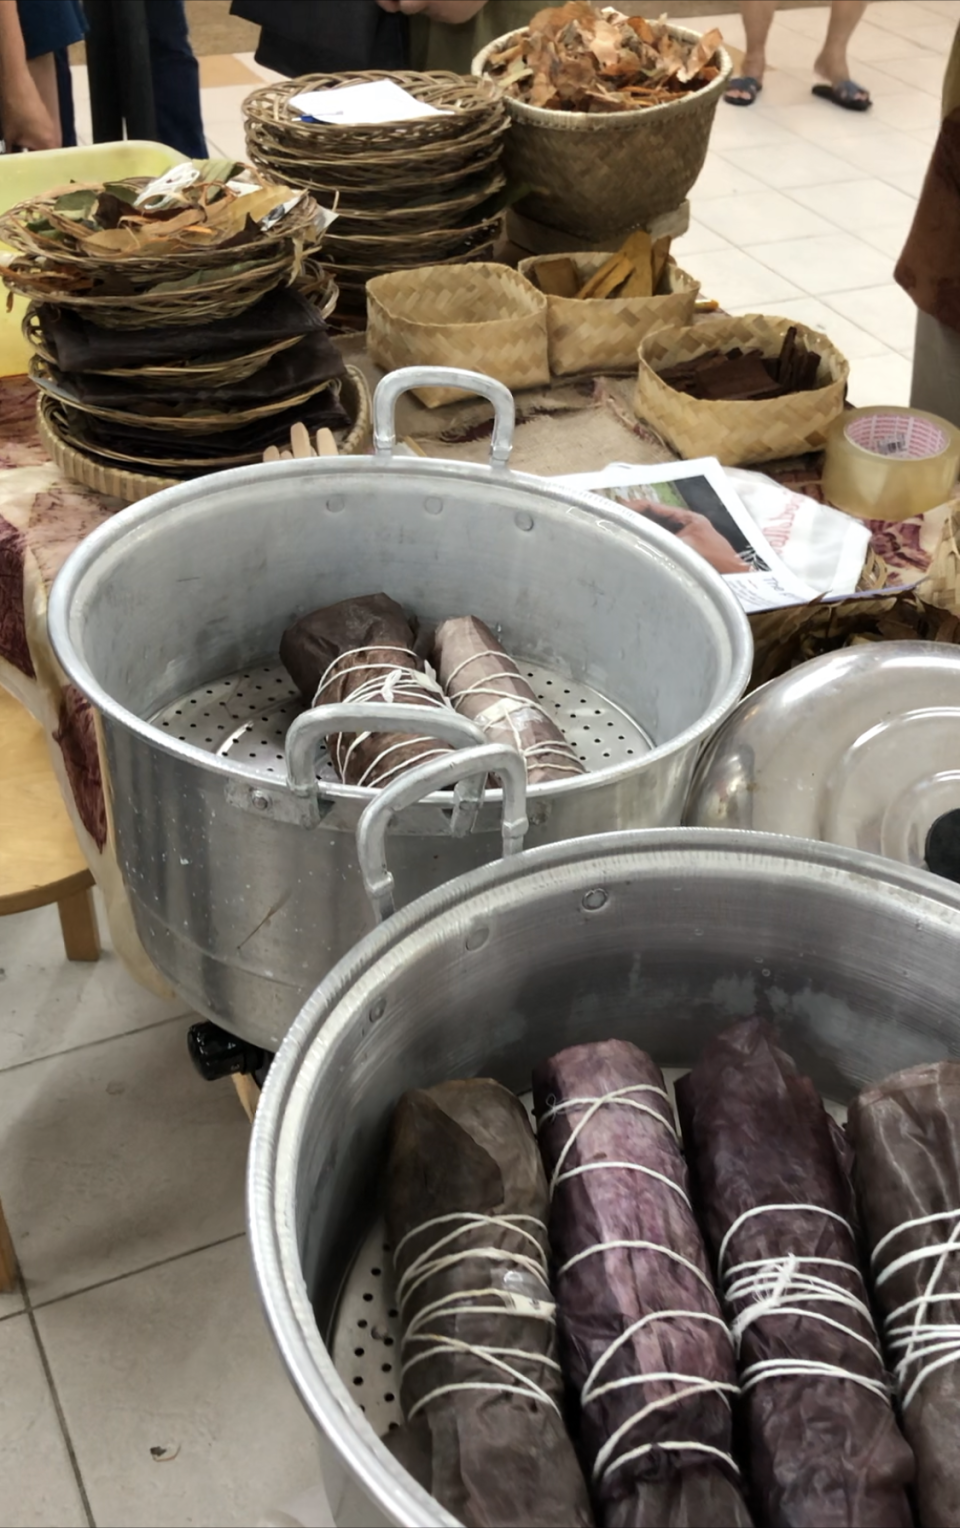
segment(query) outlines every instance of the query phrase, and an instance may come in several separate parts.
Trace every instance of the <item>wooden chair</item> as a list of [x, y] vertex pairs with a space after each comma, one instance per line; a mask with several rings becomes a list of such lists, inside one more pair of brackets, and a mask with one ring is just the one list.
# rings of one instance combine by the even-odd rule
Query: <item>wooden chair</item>
[[[96, 961], [100, 954], [100, 942], [92, 893], [94, 882], [83, 857], [51, 766], [42, 727], [13, 697], [0, 688], [0, 915], [13, 914], [57, 902], [65, 953], [71, 961]], [[18, 1263], [0, 1203], [0, 1292], [9, 1292], [16, 1286]]]
[[0, 1293], [6, 1293], [12, 1291], [16, 1286], [18, 1266], [14, 1250], [3, 1212], [2, 1203], [0, 1203]]
[[73, 961], [97, 961], [101, 952], [92, 891], [94, 882], [83, 857], [53, 772], [42, 727], [13, 697], [0, 688], [0, 916], [25, 911], [57, 902], [66, 957]]

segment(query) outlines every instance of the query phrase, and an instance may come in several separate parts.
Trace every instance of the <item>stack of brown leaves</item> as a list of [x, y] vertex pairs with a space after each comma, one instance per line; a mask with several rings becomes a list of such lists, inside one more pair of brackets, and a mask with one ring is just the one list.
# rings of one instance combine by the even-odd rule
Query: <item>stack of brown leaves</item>
[[485, 69], [510, 95], [538, 108], [596, 113], [628, 111], [668, 103], [711, 82], [719, 71], [714, 59], [722, 34], [714, 28], [692, 44], [673, 36], [665, 18], [652, 22], [640, 17], [627, 17], [609, 7], [600, 12], [584, 0], [571, 0], [566, 4], [540, 11], [521, 35], [513, 34], [489, 58]]
[[736, 346], [728, 351], [712, 349], [699, 356], [662, 369], [658, 373], [662, 381], [675, 390], [701, 400], [746, 400], [782, 397], [792, 393], [808, 391], [817, 388], [821, 357], [819, 353], [808, 349], [799, 337], [795, 325], [787, 330], [778, 356], [765, 357], [759, 349], [743, 350]]

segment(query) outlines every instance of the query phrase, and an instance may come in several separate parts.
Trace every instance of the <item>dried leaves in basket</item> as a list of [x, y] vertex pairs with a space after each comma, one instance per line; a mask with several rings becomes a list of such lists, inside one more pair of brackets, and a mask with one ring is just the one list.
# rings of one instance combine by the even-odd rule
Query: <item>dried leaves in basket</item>
[[511, 95], [537, 108], [586, 112], [619, 112], [664, 104], [711, 82], [719, 72], [713, 58], [722, 39], [719, 30], [708, 31], [694, 45], [673, 36], [665, 21], [648, 21], [638, 16], [626, 17], [610, 8], [600, 12], [584, 0], [571, 0], [566, 4], [540, 11], [521, 35], [512, 34], [489, 57], [485, 69]]
[[754, 667], [750, 686], [751, 690], [812, 658], [847, 647], [869, 642], [915, 640], [960, 644], [960, 618], [946, 610], [928, 604], [912, 592], [898, 595], [867, 594], [835, 602], [816, 601], [806, 605], [755, 614], [750, 617], [755, 649]]
[[758, 347], [745, 350], [736, 346], [726, 351], [712, 349], [699, 356], [658, 370], [660, 380], [676, 390], [697, 399], [711, 401], [727, 400], [734, 401], [783, 397], [789, 394], [813, 390], [817, 387], [821, 355], [805, 345], [795, 326], [791, 326], [784, 337], [779, 355], [766, 357]]
[[532, 1082], [540, 1145], [553, 1190], [550, 1223], [558, 1315], [566, 1374], [580, 1397], [580, 1437], [592, 1470], [598, 1515], [605, 1528], [733, 1528], [752, 1521], [739, 1491], [732, 1453], [731, 1399], [736, 1389], [732, 1342], [721, 1317], [702, 1240], [687, 1197], [687, 1176], [672, 1110], [661, 1072], [646, 1054], [625, 1041], [615, 1040], [565, 1049], [537, 1068]]
[[697, 1207], [737, 1347], [745, 1446], [757, 1522], [788, 1528], [911, 1528], [912, 1516], [906, 1493], [915, 1471], [911, 1452], [897, 1428], [853, 1227], [853, 1199], [843, 1135], [825, 1110], [814, 1085], [776, 1045], [770, 1026], [756, 1018], [734, 1025], [714, 1039], [691, 1072], [677, 1083], [676, 1098]]
[[268, 180], [253, 168], [231, 160], [206, 160], [178, 165], [156, 180], [139, 177], [99, 184], [78, 184], [18, 203], [0, 219], [0, 238], [22, 253], [90, 263], [144, 261], [227, 251], [287, 237], [294, 232], [317, 236], [329, 218], [306, 193]]
[[[416, 650], [415, 632], [399, 605], [383, 593], [349, 599], [304, 616], [284, 631], [279, 655], [308, 706], [383, 701], [429, 708], [446, 708], [447, 701]], [[379, 787], [418, 764], [450, 752], [449, 745], [432, 738], [401, 733], [365, 733], [332, 735], [327, 743], [336, 774], [345, 784]]]
[[917, 1456], [916, 1504], [923, 1528], [951, 1528], [960, 1521], [960, 1373], [957, 1337], [960, 1326], [960, 1062], [940, 1061], [905, 1070], [864, 1091], [851, 1104], [848, 1127], [855, 1152], [855, 1180], [872, 1258], [872, 1282], [892, 1363], [896, 1365], [904, 1431]]
[[557, 1354], [554, 1306], [547, 1278], [547, 1187], [536, 1142], [521, 1102], [498, 1082], [474, 1078], [404, 1094], [393, 1116], [387, 1173], [386, 1213], [403, 1335], [400, 1397], [406, 1424], [386, 1440], [401, 1462], [459, 1523], [487, 1528], [588, 1528], [592, 1520], [585, 1484], [562, 1417], [563, 1385]]

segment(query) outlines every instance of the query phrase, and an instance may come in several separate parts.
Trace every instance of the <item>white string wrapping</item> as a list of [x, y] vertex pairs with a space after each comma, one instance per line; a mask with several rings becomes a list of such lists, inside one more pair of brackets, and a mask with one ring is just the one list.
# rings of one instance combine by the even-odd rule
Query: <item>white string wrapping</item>
[[[738, 1394], [738, 1385], [671, 1371], [632, 1374], [600, 1383], [605, 1370], [620, 1349], [639, 1331], [655, 1322], [673, 1320], [698, 1321], [717, 1325], [730, 1340], [730, 1334], [722, 1317], [709, 1311], [674, 1309], [649, 1313], [633, 1322], [611, 1342], [595, 1362], [581, 1389], [580, 1404], [583, 1409], [616, 1390], [665, 1382], [677, 1387], [655, 1400], [645, 1403], [612, 1432], [596, 1455], [593, 1468], [594, 1483], [602, 1484], [612, 1473], [654, 1451], [700, 1453], [716, 1458], [738, 1475], [739, 1469], [730, 1453], [696, 1440], [674, 1440], [644, 1444], [616, 1453], [619, 1446], [631, 1431], [656, 1412], [665, 1410], [698, 1394], [716, 1393], [729, 1409], [729, 1396]], [[551, 1200], [560, 1185], [588, 1172], [612, 1170], [637, 1172], [655, 1179], [675, 1193], [690, 1212], [690, 1201], [682, 1184], [645, 1164], [605, 1159], [564, 1168], [569, 1154], [591, 1120], [604, 1108], [629, 1108], [657, 1120], [679, 1148], [679, 1136], [671, 1117], [633, 1095], [650, 1094], [670, 1105], [669, 1093], [654, 1084], [633, 1084], [597, 1097], [570, 1098], [550, 1104], [538, 1121], [538, 1130], [559, 1116], [583, 1109], [558, 1156], [550, 1182]], [[713, 1283], [696, 1264], [668, 1246], [645, 1240], [617, 1239], [592, 1245], [571, 1256], [557, 1271], [558, 1280], [573, 1267], [596, 1254], [614, 1250], [644, 1251], [666, 1258], [686, 1268], [713, 1297]]]
[[[395, 1262], [405, 1244], [422, 1233], [441, 1227], [450, 1227], [412, 1260], [397, 1284], [397, 1303], [401, 1319], [412, 1296], [427, 1280], [464, 1261], [479, 1260], [494, 1270], [504, 1265], [528, 1275], [543, 1292], [535, 1296], [520, 1294], [491, 1281], [479, 1288], [453, 1291], [425, 1304], [406, 1324], [401, 1343], [401, 1385], [416, 1365], [442, 1354], [468, 1354], [489, 1369], [491, 1378], [440, 1384], [421, 1397], [406, 1412], [408, 1422], [433, 1400], [462, 1390], [518, 1394], [538, 1401], [559, 1413], [558, 1403], [536, 1380], [518, 1368], [518, 1364], [536, 1365], [560, 1374], [560, 1364], [546, 1354], [515, 1348], [476, 1344], [434, 1329], [445, 1318], [490, 1314], [539, 1320], [555, 1326], [555, 1309], [547, 1277], [546, 1228], [538, 1218], [522, 1214], [486, 1215], [459, 1211], [429, 1220], [406, 1233], [394, 1249]], [[448, 1250], [466, 1235], [492, 1227], [514, 1233], [531, 1251], [479, 1245]], [[422, 1350], [407, 1357], [410, 1346], [422, 1344]], [[524, 1223], [540, 1231], [543, 1241], [524, 1227]]]
[[485, 649], [467, 657], [454, 667], [446, 679], [445, 689], [458, 713], [463, 710], [463, 703], [470, 697], [487, 697], [493, 703], [473, 718], [485, 733], [499, 722], [505, 724], [510, 730], [514, 746], [522, 755], [528, 766], [540, 764], [563, 773], [580, 774], [585, 771], [572, 745], [564, 739], [524, 744], [520, 723], [540, 720], [556, 726], [545, 707], [533, 695], [523, 696], [508, 688], [498, 688], [495, 681], [523, 680], [516, 668], [505, 668], [486, 675], [453, 693], [454, 682], [459, 674], [471, 664], [485, 658], [510, 661], [502, 652]]
[[[387, 662], [369, 662], [352, 665], [341, 673], [336, 673], [339, 663], [375, 652], [382, 653], [394, 652], [416, 659], [417, 655], [405, 647], [388, 646], [356, 648], [340, 654], [326, 669], [316, 689], [312, 705], [321, 705], [321, 696], [333, 679], [345, 677], [346, 673], [364, 673], [372, 675], [351, 691], [345, 700], [351, 704], [382, 700], [387, 703], [425, 703], [429, 708], [448, 709], [450, 704], [433, 674]], [[355, 783], [366, 787], [372, 774], [377, 773], [377, 785], [381, 786], [413, 765], [444, 756], [450, 749], [427, 736], [410, 735], [380, 751]], [[333, 762], [340, 778], [345, 781], [354, 751], [375, 733], [364, 731], [355, 734], [349, 746], [344, 750], [344, 734], [337, 734], [333, 752]], [[424, 750], [414, 759], [406, 758], [381, 772], [380, 766], [389, 755], [421, 744]]]
[[[748, 1220], [771, 1213], [812, 1214], [836, 1221], [853, 1237], [849, 1223], [840, 1215], [817, 1204], [764, 1204], [745, 1211], [729, 1227], [721, 1243], [718, 1256], [718, 1271], [724, 1303], [732, 1317], [731, 1330], [738, 1358], [744, 1335], [750, 1326], [771, 1317], [793, 1316], [827, 1325], [864, 1346], [884, 1374], [884, 1368], [869, 1305], [830, 1276], [808, 1270], [833, 1268], [854, 1275], [861, 1286], [864, 1280], [857, 1265], [835, 1258], [789, 1254], [749, 1260], [726, 1267], [731, 1240]], [[741, 1370], [739, 1383], [744, 1394], [765, 1380], [793, 1377], [830, 1378], [855, 1383], [888, 1400], [886, 1380], [867, 1376], [856, 1370], [817, 1360], [784, 1357], [758, 1361]], [[853, 1311], [867, 1327], [870, 1336], [819, 1308], [825, 1305]]]
[[[896, 1307], [884, 1320], [884, 1333], [891, 1352], [895, 1356], [894, 1373], [903, 1412], [912, 1403], [926, 1380], [935, 1372], [960, 1360], [960, 1323], [929, 1320], [930, 1308], [945, 1302], [960, 1301], [960, 1292], [938, 1291], [937, 1287], [947, 1268], [950, 1257], [960, 1253], [960, 1208], [908, 1220], [883, 1236], [872, 1251], [871, 1264], [875, 1271], [877, 1262], [893, 1241], [907, 1231], [951, 1220], [955, 1223], [946, 1240], [910, 1250], [897, 1256], [874, 1276], [877, 1291], [901, 1270], [919, 1261], [936, 1260], [922, 1294]], [[913, 1319], [903, 1320], [911, 1310]]]

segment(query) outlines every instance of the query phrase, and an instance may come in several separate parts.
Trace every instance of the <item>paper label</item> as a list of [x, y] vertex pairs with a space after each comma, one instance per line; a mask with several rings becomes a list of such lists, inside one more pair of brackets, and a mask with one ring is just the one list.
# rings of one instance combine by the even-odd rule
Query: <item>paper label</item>
[[448, 113], [421, 101], [391, 80], [383, 79], [358, 85], [328, 90], [303, 92], [291, 98], [288, 105], [307, 119], [347, 126], [385, 124], [420, 119]]
[[556, 1306], [554, 1302], [534, 1298], [505, 1291], [500, 1294], [504, 1308], [517, 1314], [537, 1319], [552, 1320], [555, 1314]]

